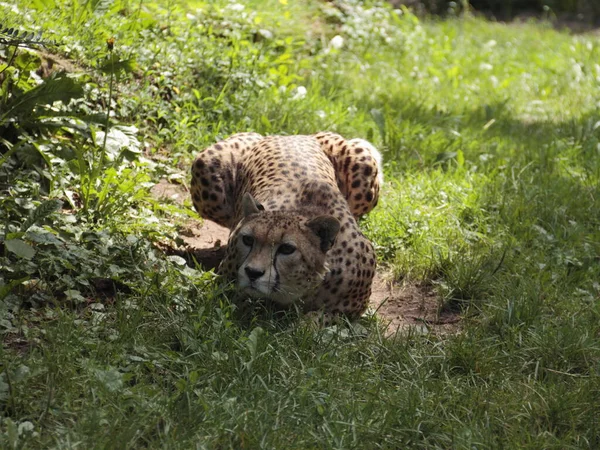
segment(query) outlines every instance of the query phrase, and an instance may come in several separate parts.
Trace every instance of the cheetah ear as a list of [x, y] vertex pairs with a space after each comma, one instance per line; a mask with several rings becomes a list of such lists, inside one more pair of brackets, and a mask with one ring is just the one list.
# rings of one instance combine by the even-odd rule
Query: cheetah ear
[[245, 217], [249, 215], [259, 213], [260, 211], [264, 211], [264, 206], [257, 202], [250, 193], [246, 192], [243, 197], [242, 202], [242, 206], [243, 216]]
[[322, 215], [324, 216], [319, 216], [307, 222], [306, 226], [320, 238], [320, 248], [324, 253], [331, 249], [334, 244], [335, 240], [340, 228], [340, 222], [334, 216]]

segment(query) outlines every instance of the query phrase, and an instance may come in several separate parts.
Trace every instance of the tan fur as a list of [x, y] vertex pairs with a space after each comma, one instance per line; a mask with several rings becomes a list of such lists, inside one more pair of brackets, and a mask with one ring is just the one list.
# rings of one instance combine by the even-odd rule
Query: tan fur
[[376, 265], [373, 247], [357, 227], [356, 218], [367, 213], [376, 205], [381, 181], [380, 156], [371, 144], [359, 139], [348, 141], [334, 133], [321, 133], [311, 136], [263, 136], [253, 133], [235, 135], [208, 148], [197, 156], [192, 168], [192, 197], [194, 205], [202, 217], [214, 221], [231, 229], [227, 253], [219, 269], [220, 273], [237, 284], [240, 291], [250, 296], [266, 298], [285, 306], [299, 302], [305, 311], [322, 311], [329, 315], [343, 314], [351, 318], [360, 316], [367, 306]]

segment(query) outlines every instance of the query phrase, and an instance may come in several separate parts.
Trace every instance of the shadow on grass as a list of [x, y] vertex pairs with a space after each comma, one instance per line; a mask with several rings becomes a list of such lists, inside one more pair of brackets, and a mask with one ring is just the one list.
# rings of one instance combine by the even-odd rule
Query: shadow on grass
[[520, 120], [512, 115], [504, 102], [486, 105], [472, 111], [442, 111], [424, 107], [410, 100], [398, 105], [387, 105], [378, 113], [373, 114], [381, 136], [389, 172], [398, 175], [421, 171], [443, 171], [457, 177], [465, 175], [463, 169], [481, 174], [471, 188], [478, 191], [478, 207], [491, 225], [489, 232], [495, 248], [473, 245], [469, 252], [456, 251], [454, 256], [441, 257], [430, 278], [442, 283], [447, 307], [470, 305], [494, 295], [499, 283], [507, 283], [512, 276], [519, 275], [542, 284], [549, 281], [561, 283], [565, 291], [580, 289], [599, 275], [600, 247], [600, 125], [600, 114], [591, 111], [565, 121]]

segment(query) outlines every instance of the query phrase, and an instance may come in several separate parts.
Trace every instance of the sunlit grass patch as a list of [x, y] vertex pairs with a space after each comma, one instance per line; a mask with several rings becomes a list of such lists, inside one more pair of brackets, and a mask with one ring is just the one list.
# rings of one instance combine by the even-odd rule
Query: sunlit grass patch
[[[8, 448], [86, 447], [253, 448], [597, 448], [600, 427], [595, 393], [599, 391], [600, 275], [600, 156], [598, 35], [560, 33], [541, 23], [506, 25], [473, 18], [421, 19], [380, 2], [252, 0], [216, 2], [58, 2], [49, 10], [41, 1], [0, 5], [7, 25], [58, 41], [48, 52], [74, 63], [65, 83], [84, 87], [73, 102], [35, 103], [35, 118], [54, 124], [45, 128], [4, 116], [0, 149], [0, 325], [3, 341], [0, 357], [0, 446]], [[150, 241], [177, 240], [177, 225], [190, 219], [189, 204], [157, 203], [147, 192], [161, 178], [178, 182], [185, 193], [190, 162], [197, 152], [216, 140], [243, 130], [274, 134], [313, 133], [325, 129], [370, 140], [383, 152], [385, 181], [379, 205], [360, 225], [376, 246], [379, 262], [398, 281], [435, 288], [443, 307], [463, 317], [459, 334], [424, 333], [425, 326], [387, 338], [374, 317], [364, 318], [355, 326], [315, 330], [298, 325], [297, 317], [262, 313], [243, 317], [211, 273], [185, 266], [183, 259], [162, 254]], [[38, 58], [22, 56], [0, 75], [1, 106], [39, 85]], [[102, 146], [107, 117], [113, 149]], [[14, 48], [0, 48], [1, 71]], [[111, 53], [118, 68], [105, 67]]]

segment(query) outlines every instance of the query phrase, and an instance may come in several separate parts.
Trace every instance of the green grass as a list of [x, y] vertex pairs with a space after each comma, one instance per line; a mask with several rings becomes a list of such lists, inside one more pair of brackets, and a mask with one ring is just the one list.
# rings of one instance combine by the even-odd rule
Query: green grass
[[[1, 5], [4, 23], [61, 42], [53, 51], [76, 67], [71, 75], [84, 90], [71, 103], [44, 113], [44, 120], [81, 120], [80, 127], [40, 124], [40, 103], [31, 124], [0, 121], [5, 142], [0, 143], [0, 328], [3, 338], [0, 379], [0, 446], [4, 448], [532, 448], [599, 448], [600, 442], [600, 76], [598, 35], [568, 35], [541, 23], [502, 25], [467, 17], [444, 20], [420, 19], [376, 3], [254, 0], [236, 3], [167, 1], [61, 2], [47, 9], [34, 0], [19, 0], [16, 7]], [[154, 241], [176, 242], [180, 224], [194, 216], [189, 201], [183, 207], [152, 200], [147, 191], [161, 176], [185, 183], [194, 154], [216, 140], [242, 130], [270, 134], [311, 133], [326, 129], [371, 140], [384, 153], [386, 182], [379, 207], [361, 224], [376, 245], [380, 260], [400, 280], [426, 282], [438, 289], [443, 306], [461, 311], [464, 323], [456, 335], [410, 333], [387, 338], [374, 318], [363, 318], [357, 326], [312, 330], [296, 325], [295, 317], [273, 317], [270, 311], [242, 321], [211, 273], [185, 267], [177, 257], [166, 257], [150, 244]], [[17, 85], [0, 78], [2, 104], [34, 86], [27, 64], [40, 64], [24, 57], [8, 71]], [[119, 145], [103, 147], [111, 75], [114, 83], [109, 125]], [[113, 132], [122, 125], [135, 125], [126, 138]], [[341, 50], [328, 44], [336, 34], [345, 38]], [[117, 292], [98, 284], [98, 279], [116, 282]], [[105, 39], [115, 36], [115, 47], [109, 51]], [[47, 199], [62, 199], [62, 211]]]

